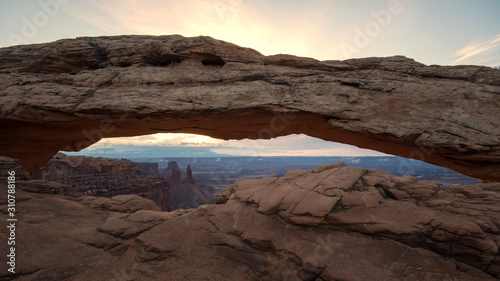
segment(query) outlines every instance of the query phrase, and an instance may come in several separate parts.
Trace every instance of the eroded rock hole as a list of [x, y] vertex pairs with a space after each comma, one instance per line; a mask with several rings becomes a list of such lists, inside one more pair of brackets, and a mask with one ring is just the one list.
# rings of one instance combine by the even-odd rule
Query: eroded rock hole
[[197, 52], [192, 52], [186, 56], [192, 59], [199, 60], [201, 61], [203, 65], [208, 66], [212, 66], [221, 67], [225, 65], [225, 61], [219, 56], [214, 54]]
[[120, 62], [119, 65], [121, 67], [128, 67], [132, 65], [130, 62]]
[[163, 54], [153, 53], [143, 57], [143, 61], [148, 64], [155, 66], [162, 66], [162, 67], [177, 63], [180, 63], [184, 60], [180, 56], [172, 54]]
[[213, 58], [202, 60], [202, 64], [206, 66], [214, 66], [221, 67], [225, 65], [224, 59], [223, 61], [220, 57], [216, 56], [213, 56], [215, 57]]

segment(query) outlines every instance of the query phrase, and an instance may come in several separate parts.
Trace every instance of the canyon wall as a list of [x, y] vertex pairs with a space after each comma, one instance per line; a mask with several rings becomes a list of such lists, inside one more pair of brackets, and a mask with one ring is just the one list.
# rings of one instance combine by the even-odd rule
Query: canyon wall
[[137, 195], [152, 200], [158, 205], [161, 210], [170, 211], [169, 193], [167, 181], [160, 176], [151, 176], [146, 174], [143, 170], [146, 166], [149, 172], [157, 172], [159, 167], [154, 163], [145, 163], [142, 170], [138, 164], [126, 159], [114, 159], [97, 157], [75, 156], [67, 156], [59, 152], [45, 165], [34, 173], [30, 178], [34, 180], [40, 180], [51, 181], [69, 185], [76, 191], [82, 192], [88, 195], [104, 197], [113, 197], [119, 195]]
[[163, 211], [194, 208], [204, 204], [213, 203], [213, 195], [197, 186], [192, 176], [190, 165], [186, 168], [186, 176], [182, 178], [180, 169], [175, 161], [170, 162], [167, 169], [160, 174], [156, 163], [138, 163], [125, 159], [116, 159], [97, 157], [75, 156], [68, 156], [59, 152], [50, 161], [31, 176], [33, 180], [51, 181], [69, 185], [76, 191], [82, 192], [88, 195], [108, 198], [119, 195], [137, 195], [154, 201]]

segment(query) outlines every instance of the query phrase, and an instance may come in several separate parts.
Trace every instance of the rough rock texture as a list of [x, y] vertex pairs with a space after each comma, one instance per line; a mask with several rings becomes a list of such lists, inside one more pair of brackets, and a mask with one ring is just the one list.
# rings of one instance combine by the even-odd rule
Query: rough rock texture
[[163, 173], [164, 177], [166, 177], [169, 191], [170, 210], [195, 208], [201, 205], [213, 202], [213, 195], [196, 185], [192, 175], [190, 165], [188, 165], [185, 178], [183, 180], [181, 176], [181, 171], [176, 161], [171, 161]]
[[370, 58], [341, 61], [320, 61], [286, 55], [264, 56], [256, 51], [206, 37], [187, 38], [176, 36], [126, 36], [71, 39], [44, 44], [0, 48], [0, 154], [18, 159], [31, 174], [60, 150], [80, 150], [105, 137], [130, 136], [163, 132], [197, 133], [223, 139], [268, 138], [295, 133], [302, 133], [327, 140], [342, 142], [440, 165], [477, 178], [500, 181], [500, 70], [478, 66], [427, 66], [404, 57]]
[[[144, 163], [142, 169], [137, 163], [124, 159], [114, 159], [98, 157], [72, 156], [68, 156], [59, 152], [45, 165], [33, 174], [31, 178], [35, 180], [42, 180], [53, 181], [65, 184], [70, 185], [76, 190], [92, 196], [111, 197], [130, 194], [137, 195], [152, 200], [158, 205], [161, 210], [170, 211], [169, 194], [168, 186], [166, 180], [160, 176], [150, 176], [145, 173], [143, 169], [147, 168], [147, 172], [158, 173], [158, 166], [154, 163]], [[152, 169], [151, 166], [156, 166], [156, 169]]]
[[[309, 170], [291, 170], [283, 178], [266, 178], [259, 180], [240, 180], [219, 194], [216, 205], [206, 205], [195, 209], [161, 213], [153, 202], [137, 196], [124, 195], [111, 198], [98, 198], [75, 193], [70, 186], [44, 181], [18, 182], [16, 195], [18, 199], [17, 250], [18, 258], [15, 277], [6, 276], [5, 254], [0, 262], [0, 280], [245, 280], [387, 280], [499, 280], [499, 269], [500, 184], [478, 184], [473, 186], [447, 189], [409, 177], [390, 176], [381, 171], [350, 167], [338, 162]], [[7, 243], [0, 243], [0, 252], [7, 252]], [[5, 210], [6, 200], [2, 197], [0, 209]], [[0, 220], [6, 221], [7, 215], [1, 211]], [[0, 235], [4, 241], [7, 234], [2, 230]]]
[[435, 183], [418, 181], [415, 177], [396, 177], [379, 170], [350, 167], [342, 163], [324, 165], [312, 170], [290, 170], [283, 178], [265, 178], [258, 180], [240, 180], [229, 186], [217, 196], [216, 203], [251, 205], [260, 213], [288, 223], [329, 230], [361, 233], [366, 235], [382, 237], [414, 247], [424, 248], [484, 270], [500, 278], [500, 184], [480, 184], [468, 186], [441, 188]]
[[116, 159], [99, 157], [77, 156], [69, 156], [63, 153], [57, 153], [46, 165], [38, 170], [32, 175], [33, 179], [54, 181], [54, 179], [67, 178], [67, 182], [74, 182], [78, 180], [73, 177], [97, 174], [120, 174], [141, 175], [142, 173], [141, 169], [132, 161], [125, 159]]
[[9, 176], [7, 172], [11, 171], [15, 172], [16, 178], [20, 180], [26, 180], [30, 179], [30, 175], [26, 172], [20, 164], [18, 160], [7, 157], [0, 156], [0, 171], [2, 171], [2, 174], [0, 174], [0, 180], [4, 183], [5, 183], [5, 179]]

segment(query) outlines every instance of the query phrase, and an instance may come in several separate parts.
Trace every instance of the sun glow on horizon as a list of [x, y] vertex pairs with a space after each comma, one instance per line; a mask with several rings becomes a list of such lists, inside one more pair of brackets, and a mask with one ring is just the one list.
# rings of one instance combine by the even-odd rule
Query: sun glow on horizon
[[139, 152], [143, 149], [148, 150], [158, 150], [160, 154], [163, 149], [176, 149], [180, 151], [186, 148], [186, 153], [193, 149], [198, 151], [202, 150], [209, 154], [214, 154], [238, 156], [386, 156], [386, 154], [368, 149], [362, 149], [355, 146], [328, 141], [326, 141], [301, 134], [295, 134], [269, 139], [263, 139], [253, 140], [249, 139], [235, 140], [223, 140], [195, 134], [175, 133], [160, 133], [156, 134], [129, 137], [106, 138], [85, 149], [77, 153], [83, 155], [94, 153], [101, 151], [128, 152]]
[[[500, 62], [500, 47], [497, 12], [500, 7], [500, 1], [486, 0], [479, 5], [472, 1], [457, 1], [453, 2], [424, 0], [376, 1], [369, 0], [349, 1], [336, 1], [319, 0], [313, 1], [257, 0], [253, 1], [239, 0], [201, 0], [193, 1], [171, 0], [151, 0], [146, 2], [135, 0], [117, 0], [39, 1], [20, 0], [16, 1], [3, 1], [0, 11], [0, 25], [3, 31], [0, 35], [0, 46], [5, 47], [14, 45], [50, 42], [60, 39], [87, 36], [107, 36], [128, 34], [161, 35], [178, 34], [189, 37], [196, 36], [209, 36], [245, 47], [253, 48], [265, 55], [286, 54], [315, 58], [321, 60], [339, 60], [360, 57], [403, 55], [425, 64], [451, 65], [464, 63], [497, 66]], [[398, 12], [387, 15], [389, 3], [399, 3]], [[340, 47], [345, 44], [352, 45], [357, 49], [348, 55]], [[48, 10], [46, 2], [59, 2]], [[47, 20], [41, 20], [45, 14]]]
[[[243, 1], [239, 0], [217, 1], [219, 0], [185, 1], [175, 0], [167, 2], [160, 0], [151, 0], [146, 6], [141, 2], [130, 0], [122, 1], [112, 0], [108, 1], [88, 0], [87, 3], [100, 12], [96, 14], [90, 13], [81, 13], [82, 9], [89, 8], [76, 5], [63, 6], [66, 12], [74, 16], [101, 28], [110, 34], [123, 34], [125, 29], [130, 34], [162, 35], [175, 34], [180, 34], [187, 37], [202, 36], [210, 36], [216, 39], [223, 40], [245, 47], [252, 48], [266, 55], [271, 55], [283, 53], [313, 57], [310, 42], [304, 38], [304, 34], [309, 34], [313, 32], [306, 32], [298, 25], [294, 33], [287, 32], [290, 25], [285, 25], [277, 20], [270, 21], [262, 16], [260, 12]], [[304, 21], [303, 29], [312, 29]], [[314, 8], [318, 14], [321, 9]], [[169, 11], [167, 16], [164, 11]], [[296, 18], [295, 21], [303, 21]], [[109, 16], [103, 18], [104, 14]], [[334, 59], [330, 55], [329, 59]]]
[[146, 135], [130, 137], [108, 138], [103, 139], [98, 143], [102, 143], [118, 145], [163, 145], [175, 146], [179, 145], [194, 146], [198, 146], [202, 147], [207, 146], [213, 146], [219, 144], [223, 142], [223, 140], [217, 139], [202, 135], [181, 133], [160, 133], [156, 134]]

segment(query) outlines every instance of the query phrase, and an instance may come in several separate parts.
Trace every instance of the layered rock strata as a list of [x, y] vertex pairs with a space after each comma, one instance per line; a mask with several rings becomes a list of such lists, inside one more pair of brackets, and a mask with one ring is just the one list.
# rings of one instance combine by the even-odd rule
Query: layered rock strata
[[269, 138], [296, 133], [302, 133], [326, 140], [340, 142], [420, 160], [450, 168], [473, 177], [491, 181], [500, 181], [500, 70], [479, 66], [427, 66], [404, 57], [369, 58], [340, 61], [323, 61], [286, 55], [264, 56], [256, 51], [206, 37], [187, 38], [175, 34], [171, 36], [125, 36], [69, 39], [45, 44], [17, 46], [0, 49], [0, 155], [15, 157], [31, 174], [61, 150], [80, 150], [106, 137], [132, 136], [163, 132], [196, 133], [223, 139]]
[[[65, 184], [70, 185], [76, 190], [92, 196], [111, 197], [119, 195], [137, 195], [152, 200], [159, 206], [161, 210], [170, 211], [169, 192], [167, 181], [159, 175], [157, 164], [153, 163], [143, 163], [147, 165], [140, 166], [136, 163], [125, 159], [116, 159], [97, 157], [75, 156], [68, 156], [59, 152], [44, 166], [33, 174], [31, 178], [35, 180], [42, 180], [53, 181]], [[157, 176], [151, 176], [145, 173], [157, 174]]]

